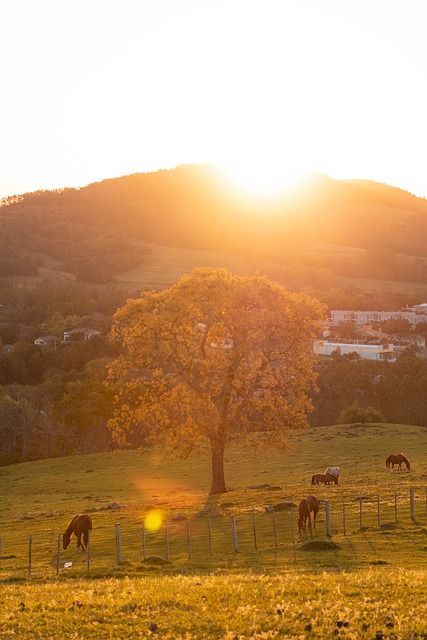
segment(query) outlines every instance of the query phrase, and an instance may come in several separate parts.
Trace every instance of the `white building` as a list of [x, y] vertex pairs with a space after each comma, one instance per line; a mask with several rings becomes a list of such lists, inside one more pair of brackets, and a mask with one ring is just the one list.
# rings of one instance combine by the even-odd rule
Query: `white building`
[[334, 325], [338, 325], [343, 322], [352, 321], [356, 326], [365, 325], [370, 325], [375, 322], [383, 322], [389, 320], [407, 320], [411, 325], [416, 326], [417, 324], [427, 322], [427, 309], [422, 305], [417, 305], [417, 311], [408, 309], [396, 311], [363, 311], [341, 310], [332, 310], [329, 324]]
[[52, 347], [56, 348], [56, 343], [60, 341], [59, 340], [56, 336], [47, 335], [49, 336], [41, 336], [35, 339], [34, 342], [35, 345], [43, 347]]
[[358, 344], [335, 342], [330, 342], [319, 340], [314, 343], [314, 350], [316, 354], [330, 356], [333, 352], [337, 352], [341, 355], [356, 353], [363, 359], [379, 361], [387, 360], [390, 361], [395, 361], [397, 355], [394, 350], [394, 344], [389, 344], [388, 346], [371, 344]]
[[69, 331], [65, 331], [63, 335], [63, 341], [66, 342], [72, 340], [72, 336], [76, 336], [85, 340], [88, 340], [95, 336], [99, 336], [100, 332], [96, 330], [92, 329], [81, 328], [77, 328]]

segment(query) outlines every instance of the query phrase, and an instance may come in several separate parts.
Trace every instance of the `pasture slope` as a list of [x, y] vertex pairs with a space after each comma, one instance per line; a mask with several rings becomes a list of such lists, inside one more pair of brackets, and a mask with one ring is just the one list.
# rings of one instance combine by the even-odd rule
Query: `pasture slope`
[[[427, 638], [427, 429], [402, 425], [337, 425], [292, 434], [292, 448], [285, 454], [270, 451], [258, 454], [232, 447], [225, 462], [229, 493], [209, 498], [210, 468], [207, 455], [184, 461], [167, 461], [154, 451], [127, 451], [40, 461], [0, 468], [0, 525], [1, 547], [0, 574], [0, 638], [185, 638], [189, 640], [201, 638]], [[314, 535], [297, 533], [292, 510], [267, 512], [264, 506], [297, 501], [309, 492], [330, 503], [330, 536], [326, 535], [326, 509], [323, 503]], [[89, 554], [74, 553], [74, 544], [58, 553], [60, 534], [75, 513], [89, 512], [94, 522]], [[310, 486], [311, 475], [335, 464], [342, 469], [339, 485]], [[403, 451], [411, 461], [411, 470], [392, 473], [385, 471], [386, 455]], [[159, 527], [152, 531], [142, 527], [152, 513], [159, 514]]]

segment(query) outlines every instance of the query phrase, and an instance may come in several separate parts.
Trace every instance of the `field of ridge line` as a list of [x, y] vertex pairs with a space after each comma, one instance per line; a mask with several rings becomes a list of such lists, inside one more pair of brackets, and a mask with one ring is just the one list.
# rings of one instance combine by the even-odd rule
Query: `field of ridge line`
[[[232, 445], [227, 452], [225, 466], [227, 494], [209, 497], [211, 474], [209, 454], [182, 460], [165, 459], [159, 451], [151, 449], [66, 457], [0, 467], [0, 638], [138, 638], [156, 635], [160, 638], [324, 638], [328, 637], [367, 638], [413, 638], [427, 638], [427, 428], [408, 425], [375, 424], [320, 427], [292, 433], [290, 450], [255, 452]], [[88, 551], [75, 553], [75, 537], [66, 551], [62, 547], [62, 535], [70, 519], [77, 513], [88, 513], [94, 522]], [[313, 492], [322, 502], [313, 536], [298, 532], [296, 506], [304, 496]], [[327, 466], [340, 466], [341, 474], [338, 485], [310, 485], [313, 473], [323, 473]], [[403, 452], [411, 462], [411, 469], [386, 471], [385, 461], [388, 454]]]

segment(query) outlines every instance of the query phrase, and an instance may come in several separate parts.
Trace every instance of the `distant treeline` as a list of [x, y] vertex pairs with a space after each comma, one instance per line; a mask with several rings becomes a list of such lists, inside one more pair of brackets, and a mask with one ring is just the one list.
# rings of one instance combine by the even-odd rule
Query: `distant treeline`
[[[27, 369], [27, 375], [37, 375], [38, 367], [44, 368], [45, 359], [49, 362], [49, 373], [43, 381], [36, 385], [6, 384], [0, 392], [0, 464], [54, 456], [107, 451], [115, 446], [108, 428], [108, 421], [112, 415], [115, 390], [103, 384], [107, 365], [114, 355], [114, 349], [100, 338], [61, 347], [59, 353], [30, 349], [23, 355], [23, 364]], [[313, 427], [340, 423], [340, 412], [354, 405], [375, 410], [370, 413], [381, 414], [387, 422], [427, 426], [427, 362], [419, 358], [409, 349], [395, 362], [374, 362], [340, 356], [318, 365], [318, 381], [319, 393], [313, 397], [314, 409], [308, 420]], [[144, 446], [147, 436], [143, 423], [134, 430], [131, 447]]]

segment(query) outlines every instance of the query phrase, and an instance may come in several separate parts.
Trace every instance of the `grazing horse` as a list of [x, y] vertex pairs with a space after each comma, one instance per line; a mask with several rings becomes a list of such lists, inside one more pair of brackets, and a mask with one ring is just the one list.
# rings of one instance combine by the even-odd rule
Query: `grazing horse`
[[325, 473], [327, 474], [314, 474], [312, 477], [311, 484], [313, 485], [317, 484], [318, 485], [321, 483], [330, 485], [331, 483], [338, 484], [338, 478], [330, 473]]
[[[85, 515], [76, 515], [71, 519], [63, 536], [63, 547], [65, 550], [69, 546], [73, 533], [77, 538], [77, 543], [76, 552], [79, 548], [84, 551], [87, 547], [89, 539], [89, 533], [92, 529], [92, 520], [89, 515], [83, 514]], [[83, 534], [83, 543], [81, 538]]]
[[326, 474], [330, 474], [336, 477], [337, 478], [339, 478], [340, 472], [340, 468], [338, 467], [328, 467], [325, 471], [324, 473]]
[[410, 463], [408, 459], [401, 453], [400, 453], [396, 455], [392, 454], [387, 457], [386, 461], [386, 465], [387, 469], [389, 469], [391, 465], [392, 470], [394, 470], [394, 465], [397, 464], [400, 472], [401, 468], [402, 462], [406, 464], [406, 468], [410, 471]]
[[319, 501], [316, 496], [312, 495], [308, 495], [300, 501], [298, 508], [298, 531], [300, 532], [305, 531], [307, 522], [307, 520], [310, 520], [310, 515], [313, 511], [313, 525], [315, 529], [316, 523], [316, 519], [319, 509]]

